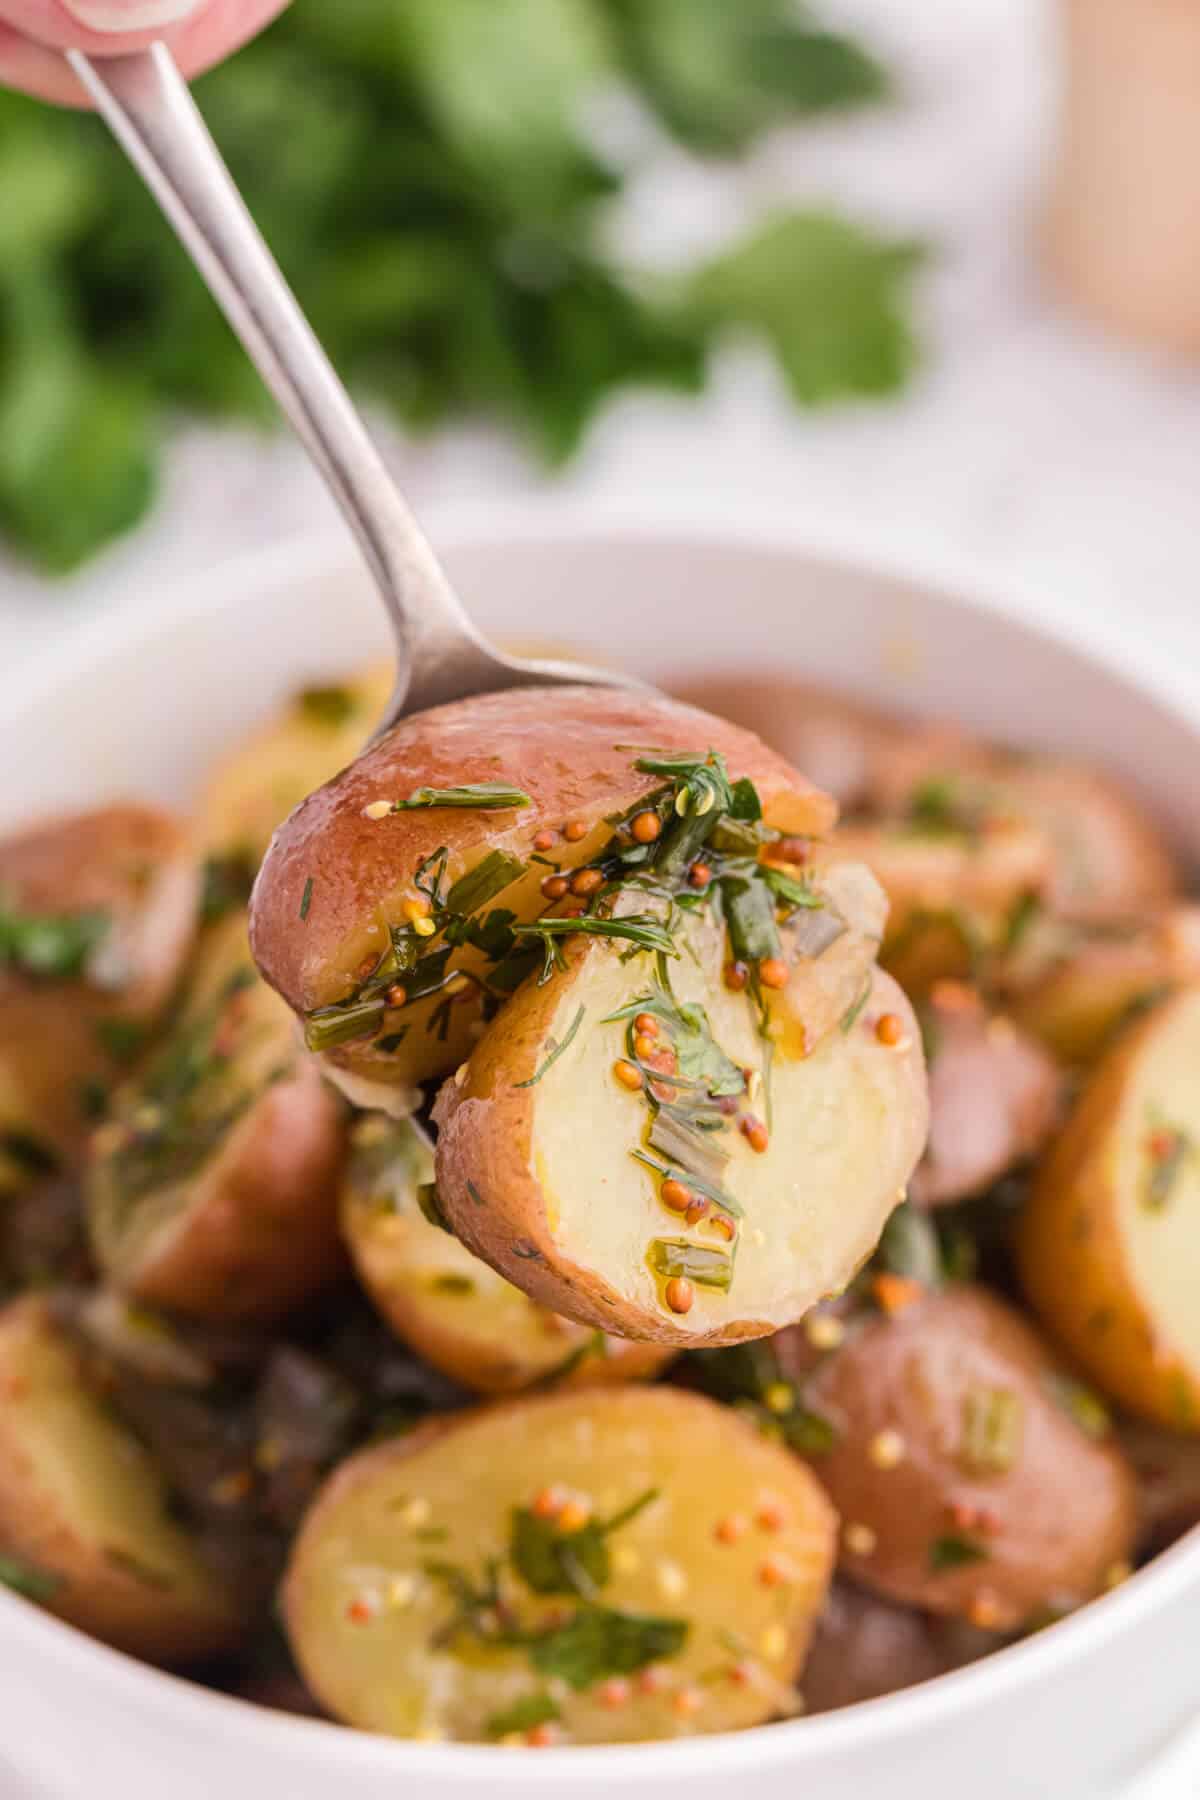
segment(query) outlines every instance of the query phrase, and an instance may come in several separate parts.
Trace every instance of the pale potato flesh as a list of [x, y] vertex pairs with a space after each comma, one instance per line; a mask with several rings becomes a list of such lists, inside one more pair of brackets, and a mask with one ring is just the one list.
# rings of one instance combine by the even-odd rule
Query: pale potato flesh
[[[837, 1528], [831, 1507], [802, 1464], [728, 1410], [677, 1390], [624, 1388], [511, 1403], [445, 1422], [445, 1428], [362, 1453], [333, 1476], [304, 1523], [283, 1588], [283, 1616], [293, 1651], [309, 1686], [337, 1718], [394, 1736], [478, 1740], [497, 1735], [505, 1712], [533, 1696], [549, 1696], [561, 1713], [552, 1735], [569, 1744], [651, 1740], [742, 1728], [785, 1709], [830, 1577]], [[532, 1667], [529, 1652], [446, 1631], [454, 1601], [428, 1564], [453, 1565], [478, 1580], [486, 1560], [508, 1550], [512, 1513], [556, 1485], [604, 1520], [651, 1492], [656, 1498], [610, 1538], [611, 1577], [596, 1593], [602, 1607], [687, 1621], [686, 1641], [643, 1682], [634, 1668], [615, 1693], [599, 1679], [579, 1689]], [[577, 1605], [570, 1596], [536, 1594], [505, 1570], [502, 1594], [527, 1629], [542, 1629]], [[737, 1541], [721, 1542], [717, 1528], [732, 1518]]]
[[0, 1316], [0, 1552], [47, 1578], [49, 1609], [118, 1647], [157, 1661], [178, 1662], [232, 1648], [244, 1626], [235, 1599], [202, 1563], [187, 1534], [170, 1516], [166, 1486], [148, 1453], [84, 1385], [76, 1355], [41, 1299], [14, 1301]]
[[[679, 1344], [730, 1342], [767, 1333], [800, 1317], [815, 1301], [842, 1288], [874, 1247], [888, 1215], [897, 1204], [925, 1140], [927, 1100], [919, 1035], [905, 999], [888, 977], [878, 974], [858, 1013], [805, 1058], [762, 1036], [753, 999], [723, 984], [724, 926], [704, 913], [680, 929], [682, 952], [669, 966], [674, 998], [705, 1007], [714, 1039], [736, 1066], [750, 1072], [748, 1099], [760, 1121], [770, 1118], [769, 1147], [762, 1153], [735, 1127], [719, 1133], [729, 1159], [721, 1184], [742, 1210], [734, 1274], [727, 1293], [695, 1281], [690, 1311], [669, 1310], [661, 1277], [647, 1262], [655, 1239], [728, 1251], [710, 1216], [691, 1228], [659, 1198], [659, 1176], [634, 1158], [646, 1145], [647, 1103], [615, 1078], [614, 1065], [626, 1056], [627, 1022], [610, 1016], [655, 991], [654, 963], [645, 956], [625, 962], [606, 945], [592, 945], [544, 989], [528, 988], [499, 1020], [490, 1061], [484, 1047], [439, 1100], [438, 1182], [443, 1208], [468, 1245], [545, 1303], [586, 1323], [615, 1326], [623, 1335]], [[900, 1041], [885, 1046], [875, 1031], [883, 1013], [895, 1013]]]
[[342, 1191], [341, 1224], [359, 1277], [377, 1309], [399, 1335], [428, 1362], [467, 1387], [486, 1393], [511, 1393], [535, 1384], [605, 1385], [654, 1375], [672, 1359], [670, 1348], [631, 1342], [584, 1326], [542, 1308], [422, 1213], [419, 1192], [433, 1192], [433, 1155], [410, 1125], [375, 1116], [360, 1121], [353, 1134], [354, 1154]]

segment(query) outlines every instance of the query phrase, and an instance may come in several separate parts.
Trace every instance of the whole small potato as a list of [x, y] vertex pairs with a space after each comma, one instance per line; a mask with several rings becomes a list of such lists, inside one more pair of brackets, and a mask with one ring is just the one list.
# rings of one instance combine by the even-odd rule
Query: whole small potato
[[301, 1675], [318, 1701], [344, 1722], [392, 1736], [528, 1742], [617, 1743], [740, 1729], [794, 1705], [793, 1684], [830, 1579], [837, 1527], [828, 1502], [805, 1466], [728, 1409], [675, 1389], [623, 1387], [512, 1401], [458, 1416], [354, 1456], [329, 1481], [300, 1529], [282, 1591], [282, 1617]]
[[112, 1118], [96, 1132], [87, 1180], [91, 1242], [98, 1264], [112, 1284], [128, 1296], [186, 1314], [227, 1320], [276, 1317], [337, 1278], [343, 1266], [337, 1223], [337, 1184], [344, 1148], [344, 1108], [297, 1045], [289, 1012], [257, 975], [249, 956], [244, 916], [232, 915], [210, 930], [176, 1026], [136, 1084], [122, 1092]]
[[314, 682], [297, 692], [284, 707], [228, 755], [206, 780], [197, 809], [198, 834], [203, 848], [216, 856], [238, 855], [255, 868], [264, 855], [274, 831], [307, 796], [349, 764], [362, 748], [385, 707], [395, 680], [393, 665], [380, 661], [340, 679]]
[[409, 1123], [368, 1114], [352, 1130], [353, 1151], [342, 1188], [342, 1228], [360, 1280], [375, 1306], [398, 1335], [429, 1363], [466, 1387], [484, 1393], [512, 1393], [535, 1384], [593, 1386], [651, 1377], [673, 1359], [670, 1348], [629, 1341], [588, 1328], [543, 1309], [473, 1254], [456, 1237], [429, 1220], [424, 1209], [436, 1210], [433, 1157]]
[[1177, 1432], [1200, 1433], [1200, 1087], [1200, 985], [1181, 990], [1128, 1029], [1097, 1064], [1063, 1132], [1041, 1166], [1017, 1232], [1017, 1251], [1022, 1284], [1035, 1309], [1085, 1372], [1111, 1397], [1139, 1416]]
[[160, 810], [134, 805], [118, 805], [34, 826], [0, 843], [0, 1183], [10, 1188], [57, 1161], [77, 1160], [107, 1087], [139, 1049], [177, 985], [196, 930], [200, 872], [182, 824]]
[[12, 1303], [0, 1313], [0, 1565], [10, 1584], [38, 1599], [56, 1615], [118, 1648], [151, 1661], [178, 1665], [231, 1650], [246, 1635], [247, 1625], [237, 1598], [202, 1561], [186, 1531], [174, 1520], [165, 1481], [142, 1444], [86, 1386], [76, 1351], [56, 1324], [47, 1301], [32, 1296]]
[[926, 1152], [910, 1183], [910, 1198], [925, 1207], [946, 1205], [981, 1192], [1040, 1149], [1057, 1121], [1063, 1081], [1051, 1056], [1003, 1015], [989, 1015], [976, 992], [959, 984], [937, 984], [920, 1017], [928, 1055], [931, 1125]]
[[612, 689], [563, 687], [489, 693], [406, 718], [349, 768], [304, 802], [280, 830], [264, 862], [252, 901], [251, 932], [255, 956], [266, 977], [305, 1023], [308, 1042], [355, 1103], [400, 1113], [412, 1110], [413, 1085], [451, 1072], [470, 1051], [482, 1020], [511, 992], [512, 926], [525, 926], [565, 898], [575, 871], [597, 859], [622, 831], [626, 852], [637, 842], [631, 823], [644, 800], [660, 834], [671, 778], [636, 764], [675, 755], [723, 755], [731, 779], [753, 781], [767, 826], [788, 834], [821, 835], [834, 823], [835, 805], [750, 734], [660, 697]]
[[1053, 1358], [1018, 1313], [982, 1287], [958, 1286], [932, 1292], [892, 1317], [868, 1316], [849, 1328], [843, 1344], [822, 1358], [803, 1385], [803, 1403], [828, 1423], [832, 1442], [812, 1463], [842, 1519], [841, 1566], [856, 1582], [895, 1602], [964, 1618], [987, 1630], [1014, 1630], [1046, 1613], [1074, 1608], [1100, 1592], [1126, 1569], [1137, 1523], [1133, 1474], [1115, 1442], [1089, 1436], [1062, 1400]]

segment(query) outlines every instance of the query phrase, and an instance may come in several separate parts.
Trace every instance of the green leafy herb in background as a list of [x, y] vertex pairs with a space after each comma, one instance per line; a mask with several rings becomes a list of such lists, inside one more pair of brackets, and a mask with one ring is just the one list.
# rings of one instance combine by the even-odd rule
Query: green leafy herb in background
[[[624, 85], [673, 136], [702, 153], [734, 153], [777, 123], [879, 98], [887, 85], [876, 62], [788, 0], [337, 0], [298, 0], [263, 37], [198, 84], [199, 100], [260, 224], [338, 365], [359, 392], [386, 405], [413, 431], [481, 414], [506, 424], [551, 465], [570, 455], [596, 410], [617, 387], [648, 381], [692, 392], [703, 383], [710, 347], [729, 330], [769, 341], [798, 400], [808, 404], [889, 391], [914, 360], [904, 296], [915, 253], [823, 212], [782, 215], [698, 273], [653, 281], [624, 270], [603, 247], [604, 204], [620, 192], [628, 172], [601, 156], [583, 128], [593, 96]], [[153, 496], [162, 429], [178, 412], [271, 419], [270, 401], [148, 196], [98, 123], [0, 93], [0, 532], [49, 570], [68, 570], [140, 518]]]

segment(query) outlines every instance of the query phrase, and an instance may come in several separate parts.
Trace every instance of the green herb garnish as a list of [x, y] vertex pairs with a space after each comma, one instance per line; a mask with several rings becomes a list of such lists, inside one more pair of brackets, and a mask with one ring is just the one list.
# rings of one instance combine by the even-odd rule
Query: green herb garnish
[[581, 1608], [570, 1620], [532, 1640], [529, 1650], [531, 1663], [543, 1676], [564, 1680], [573, 1690], [583, 1692], [608, 1677], [633, 1674], [650, 1664], [676, 1656], [686, 1644], [689, 1628], [687, 1620], [629, 1613], [598, 1606]]
[[222, 856], [208, 857], [203, 866], [200, 911], [201, 924], [210, 924], [247, 904], [255, 877], [254, 859], [249, 852], [235, 851]]
[[406, 799], [391, 801], [391, 813], [437, 808], [453, 808], [491, 811], [520, 809], [532, 804], [531, 797], [522, 791], [502, 783], [487, 782], [439, 788], [424, 786], [415, 789]]
[[446, 910], [453, 915], [470, 915], [481, 909], [524, 873], [525, 865], [520, 859], [500, 850], [492, 850], [474, 868], [459, 878], [451, 887], [446, 897]]
[[486, 1723], [485, 1729], [489, 1738], [495, 1740], [534, 1729], [537, 1725], [561, 1720], [561, 1709], [548, 1693], [535, 1693], [522, 1698], [504, 1711], [491, 1716]]
[[302, 922], [307, 920], [311, 904], [314, 882], [314, 878], [310, 875], [306, 881], [299, 909], [299, 917]]
[[52, 1600], [62, 1585], [61, 1578], [10, 1556], [0, 1554], [0, 1585], [36, 1603], [46, 1603]]
[[986, 1473], [1005, 1473], [1013, 1467], [1019, 1455], [1024, 1431], [1024, 1408], [1020, 1395], [1013, 1390], [1001, 1387], [972, 1386], [964, 1397], [962, 1431], [959, 1453], [960, 1460], [970, 1471]]
[[930, 1569], [935, 1572], [945, 1572], [982, 1561], [989, 1560], [990, 1552], [983, 1544], [962, 1534], [950, 1533], [935, 1538], [929, 1545], [928, 1558]]
[[319, 1052], [375, 1035], [386, 1011], [386, 1001], [379, 995], [360, 1001], [338, 1004], [316, 1009], [305, 1016], [304, 1027], [305, 1044], [310, 1051]]
[[941, 1286], [944, 1272], [938, 1233], [929, 1215], [910, 1202], [904, 1202], [893, 1211], [885, 1224], [874, 1259], [877, 1265], [890, 1273], [919, 1282], [924, 1287], [935, 1289]]
[[585, 1008], [581, 1003], [561, 1043], [557, 1042], [553, 1037], [548, 1039], [548, 1053], [546, 1059], [530, 1078], [514, 1085], [519, 1089], [529, 1088], [537, 1084], [569, 1047], [580, 1029], [585, 1013]]
[[97, 1021], [94, 1029], [97, 1041], [113, 1061], [124, 1064], [133, 1061], [147, 1044], [149, 1033], [147, 1025], [139, 1020], [114, 1017]]
[[511, 927], [514, 938], [540, 942], [544, 952], [543, 968], [539, 984], [544, 985], [563, 964], [558, 940], [573, 936], [594, 936], [626, 941], [639, 949], [658, 951], [674, 957], [677, 953], [672, 936], [662, 921], [648, 914], [614, 918], [586, 915], [576, 919], [550, 918]]
[[93, 910], [55, 916], [26, 913], [0, 902], [0, 964], [5, 963], [25, 976], [47, 980], [71, 980], [85, 975], [90, 958], [111, 931], [111, 916], [105, 911]]
[[729, 1291], [733, 1274], [733, 1258], [725, 1252], [680, 1240], [660, 1239], [652, 1240], [648, 1254], [649, 1265], [655, 1273], [665, 1278], [687, 1278], [698, 1285], [722, 1291]]

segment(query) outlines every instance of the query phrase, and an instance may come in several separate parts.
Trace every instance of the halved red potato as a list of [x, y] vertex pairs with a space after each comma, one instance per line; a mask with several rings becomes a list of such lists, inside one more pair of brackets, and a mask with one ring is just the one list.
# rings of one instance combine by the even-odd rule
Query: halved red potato
[[1051, 877], [1051, 847], [1043, 833], [1019, 822], [1005, 820], [995, 829], [974, 835], [956, 831], [929, 831], [885, 824], [853, 825], [840, 829], [828, 852], [834, 859], [866, 864], [881, 882], [890, 904], [881, 960], [911, 995], [926, 992], [937, 979], [970, 976], [983, 958], [1003, 947], [1011, 933], [1014, 920]]
[[670, 690], [686, 703], [706, 709], [756, 733], [818, 787], [831, 794], [841, 808], [853, 809], [868, 801], [877, 791], [881, 771], [913, 728], [904, 720], [834, 690], [781, 676], [723, 675], [668, 682]]
[[165, 812], [137, 805], [118, 805], [34, 826], [0, 843], [0, 1138], [6, 1186], [19, 1186], [28, 1159], [40, 1149], [53, 1160], [77, 1157], [105, 1087], [135, 1054], [175, 988], [196, 932], [199, 870], [183, 826]]
[[835, 1710], [911, 1687], [970, 1663], [998, 1646], [996, 1637], [961, 1622], [893, 1604], [841, 1578], [833, 1583], [816, 1627], [801, 1683], [805, 1715]]
[[204, 783], [197, 809], [198, 834], [204, 850], [219, 856], [237, 854], [255, 867], [265, 853], [273, 832], [302, 800], [345, 767], [359, 753], [386, 706], [395, 678], [392, 664], [379, 661], [337, 680], [322, 679], [298, 691], [289, 702], [223, 760]]
[[1088, 1064], [1110, 1045], [1115, 1033], [1132, 1014], [1180, 985], [1200, 979], [1200, 906], [1180, 904], [1141, 926], [1116, 935], [1079, 936], [1038, 978], [1014, 994], [1011, 1008], [1014, 1018], [1066, 1063]]
[[874, 1247], [925, 1142], [927, 1099], [919, 1033], [904, 996], [877, 972], [836, 1028], [806, 1057], [792, 1034], [771, 1035], [752, 991], [732, 989], [723, 978], [726, 930], [705, 910], [679, 925], [676, 959], [627, 958], [606, 941], [577, 940], [563, 971], [518, 992], [437, 1100], [437, 1183], [443, 1212], [466, 1245], [545, 1306], [603, 1330], [680, 1346], [727, 1343], [768, 1334], [846, 1284]]
[[1058, 1120], [1063, 1083], [1058, 1067], [1045, 1050], [1004, 1015], [990, 1015], [976, 991], [959, 983], [937, 983], [920, 1016], [928, 1061], [931, 1123], [926, 1152], [910, 1183], [910, 1199], [922, 1206], [944, 1206], [983, 1191], [1011, 1169], [1039, 1151]]
[[819, 1486], [804, 1466], [726, 1408], [674, 1389], [619, 1388], [515, 1401], [457, 1417], [355, 1456], [330, 1479], [296, 1539], [281, 1599], [285, 1628], [305, 1682], [323, 1705], [349, 1724], [400, 1737], [581, 1743], [641, 1741], [744, 1728], [786, 1709], [831, 1573], [837, 1525]]
[[298, 1046], [288, 1010], [257, 975], [249, 955], [244, 916], [233, 915], [214, 927], [206, 938], [187, 997], [174, 1029], [136, 1083], [121, 1092], [112, 1118], [96, 1132], [88, 1175], [88, 1206], [92, 1249], [107, 1279], [126, 1295], [184, 1313], [227, 1320], [276, 1317], [337, 1277], [342, 1267], [337, 1221], [337, 1185], [344, 1145], [343, 1105]]
[[146, 1449], [85, 1384], [78, 1357], [44, 1299], [27, 1297], [0, 1311], [0, 1568], [6, 1568], [9, 1584], [37, 1599], [58, 1616], [118, 1648], [151, 1661], [180, 1664], [233, 1649], [248, 1629], [238, 1599], [202, 1561], [189, 1535], [173, 1516], [166, 1484]]
[[510, 923], [526, 923], [562, 899], [573, 872], [619, 845], [626, 856], [640, 853], [631, 820], [644, 803], [666, 840], [672, 780], [636, 766], [638, 760], [718, 752], [733, 778], [753, 781], [767, 826], [789, 834], [821, 835], [834, 823], [835, 805], [750, 734], [655, 695], [597, 688], [517, 689], [475, 697], [408, 718], [293, 813], [268, 852], [253, 898], [251, 932], [255, 956], [266, 977], [305, 1021], [310, 1044], [355, 1101], [402, 1113], [412, 1109], [412, 1084], [446, 1074], [470, 1051], [483, 1020], [511, 990]]
[[1129, 1029], [1095, 1067], [1074, 1112], [1041, 1169], [1018, 1227], [1017, 1250], [1024, 1291], [1049, 1327], [1103, 1391], [1140, 1416], [1179, 1432], [1200, 1431], [1200, 988], [1192, 984]]
[[437, 1207], [432, 1154], [409, 1123], [371, 1114], [356, 1123], [341, 1201], [342, 1229], [361, 1283], [388, 1324], [425, 1360], [466, 1387], [485, 1393], [512, 1393], [535, 1384], [594, 1386], [652, 1377], [673, 1358], [671, 1349], [607, 1335], [545, 1310], [474, 1255], [459, 1240], [426, 1216]]
[[928, 1293], [891, 1317], [868, 1317], [852, 1322], [840, 1347], [821, 1358], [802, 1386], [802, 1403], [828, 1424], [830, 1442], [812, 1464], [842, 1518], [841, 1564], [854, 1580], [896, 1602], [961, 1616], [986, 1630], [1013, 1630], [1045, 1613], [1078, 1607], [1125, 1573], [1135, 1533], [1135, 1490], [1131, 1471], [1113, 1439], [1089, 1435], [1068, 1405], [1050, 1352], [1017, 1312], [982, 1287], [956, 1286]]

